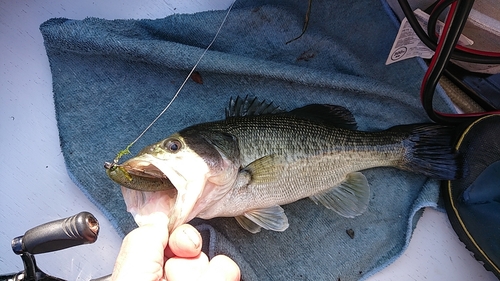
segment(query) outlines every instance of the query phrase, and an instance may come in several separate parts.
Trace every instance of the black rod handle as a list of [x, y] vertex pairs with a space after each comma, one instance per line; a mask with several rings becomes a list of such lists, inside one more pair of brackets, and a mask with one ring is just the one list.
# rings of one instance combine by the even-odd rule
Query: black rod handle
[[12, 240], [12, 249], [17, 254], [29, 253], [34, 254], [45, 253], [59, 250], [79, 245], [92, 243], [97, 240], [99, 229], [99, 224], [96, 218], [90, 212], [80, 212], [80, 213], [70, 217], [46, 223], [33, 228], [29, 230], [22, 236], [17, 237]]

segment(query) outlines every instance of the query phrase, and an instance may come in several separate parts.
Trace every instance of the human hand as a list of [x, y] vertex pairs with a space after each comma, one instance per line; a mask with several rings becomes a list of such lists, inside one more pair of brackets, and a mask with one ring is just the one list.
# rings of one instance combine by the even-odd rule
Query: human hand
[[191, 225], [185, 224], [175, 229], [169, 237], [168, 228], [168, 218], [162, 214], [154, 214], [159, 216], [154, 223], [142, 226], [132, 231], [124, 239], [112, 275], [112, 280], [117, 281], [139, 280], [150, 281], [166, 280], [170, 281], [183, 280], [222, 280], [233, 281], [240, 280], [240, 271], [236, 263], [226, 256], [220, 255], [209, 261], [207, 256], [201, 250], [202, 242], [200, 233]]

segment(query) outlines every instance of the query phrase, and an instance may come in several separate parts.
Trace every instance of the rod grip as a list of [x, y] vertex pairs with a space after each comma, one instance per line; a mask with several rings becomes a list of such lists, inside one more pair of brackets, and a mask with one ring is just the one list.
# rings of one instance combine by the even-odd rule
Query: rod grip
[[29, 253], [34, 254], [45, 253], [59, 250], [79, 245], [92, 243], [97, 240], [99, 229], [99, 224], [97, 219], [89, 212], [81, 212], [73, 216], [46, 223], [35, 227], [29, 230], [22, 236], [17, 237], [12, 240], [12, 249], [17, 254]]

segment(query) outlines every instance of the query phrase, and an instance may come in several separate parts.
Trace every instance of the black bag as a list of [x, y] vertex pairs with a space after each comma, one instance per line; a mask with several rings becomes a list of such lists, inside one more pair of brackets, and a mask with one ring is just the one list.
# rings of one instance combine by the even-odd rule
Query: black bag
[[466, 127], [458, 141], [456, 147], [462, 156], [467, 170], [463, 179], [442, 182], [442, 192], [448, 216], [453, 227], [462, 242], [464, 242], [467, 248], [474, 253], [476, 259], [483, 262], [486, 269], [491, 271], [500, 279], [500, 115], [489, 115], [476, 120]]

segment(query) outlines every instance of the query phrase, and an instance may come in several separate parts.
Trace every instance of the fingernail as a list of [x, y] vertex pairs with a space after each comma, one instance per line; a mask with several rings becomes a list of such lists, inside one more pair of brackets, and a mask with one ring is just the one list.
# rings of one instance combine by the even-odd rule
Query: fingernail
[[185, 228], [187, 229], [183, 229], [183, 232], [193, 244], [197, 250], [201, 245], [201, 243], [199, 233], [193, 228]]

